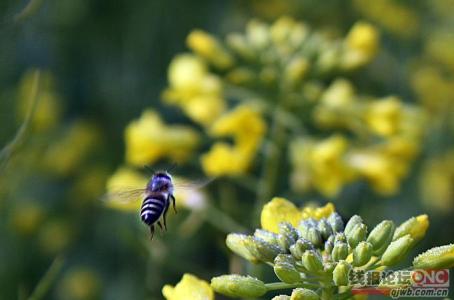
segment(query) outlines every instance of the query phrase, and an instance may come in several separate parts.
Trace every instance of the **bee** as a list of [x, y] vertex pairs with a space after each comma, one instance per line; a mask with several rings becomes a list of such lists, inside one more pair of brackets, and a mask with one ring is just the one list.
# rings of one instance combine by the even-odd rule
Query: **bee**
[[[160, 228], [162, 230], [167, 230], [166, 218], [170, 205], [172, 205], [174, 212], [177, 213], [176, 206], [176, 200], [174, 194], [175, 185], [171, 175], [166, 171], [156, 171], [152, 176], [144, 189], [139, 189], [112, 193], [103, 197], [109, 201], [115, 201], [119, 200], [125, 202], [133, 201], [139, 199], [143, 199], [140, 210], [140, 217], [143, 223], [150, 227], [150, 239], [153, 239], [156, 223]], [[199, 183], [191, 182], [179, 183], [176, 187], [183, 189], [191, 189], [200, 188], [210, 182], [210, 180]]]

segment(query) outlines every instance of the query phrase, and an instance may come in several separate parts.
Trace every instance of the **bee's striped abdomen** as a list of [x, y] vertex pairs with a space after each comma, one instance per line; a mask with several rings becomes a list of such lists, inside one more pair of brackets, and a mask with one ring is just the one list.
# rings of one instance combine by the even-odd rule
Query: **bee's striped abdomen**
[[166, 194], [153, 194], [145, 198], [142, 204], [141, 211], [141, 218], [144, 223], [148, 225], [152, 225], [154, 223], [159, 219], [163, 212], [166, 205]]

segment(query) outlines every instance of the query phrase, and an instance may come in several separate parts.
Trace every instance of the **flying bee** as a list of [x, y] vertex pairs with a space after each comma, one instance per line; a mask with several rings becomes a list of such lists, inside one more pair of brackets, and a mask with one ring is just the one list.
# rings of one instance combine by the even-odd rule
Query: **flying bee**
[[[142, 199], [142, 203], [140, 209], [140, 219], [150, 228], [151, 240], [153, 237], [156, 223], [161, 229], [167, 230], [166, 217], [171, 204], [175, 213], [177, 213], [176, 206], [176, 200], [174, 194], [175, 184], [170, 174], [166, 171], [158, 171], [154, 173], [144, 189], [129, 190], [110, 193], [104, 198], [108, 201], [119, 201], [125, 203]], [[212, 181], [208, 180], [198, 184], [194, 182], [178, 182], [176, 186], [179, 189], [195, 189], [200, 188]]]

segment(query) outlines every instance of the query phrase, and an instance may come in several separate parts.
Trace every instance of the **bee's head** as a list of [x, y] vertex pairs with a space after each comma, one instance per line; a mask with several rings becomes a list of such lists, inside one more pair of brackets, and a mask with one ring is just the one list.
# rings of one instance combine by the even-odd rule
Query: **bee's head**
[[171, 191], [172, 185], [172, 178], [170, 174], [164, 171], [159, 171], [154, 174], [148, 185], [148, 188], [153, 191], [155, 191], [164, 192]]

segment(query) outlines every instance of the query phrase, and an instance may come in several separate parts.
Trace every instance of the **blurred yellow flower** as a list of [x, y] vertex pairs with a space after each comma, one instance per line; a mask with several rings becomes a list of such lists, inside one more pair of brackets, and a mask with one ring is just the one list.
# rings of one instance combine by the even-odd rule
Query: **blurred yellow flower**
[[385, 29], [401, 37], [408, 38], [414, 37], [419, 33], [420, 21], [419, 15], [417, 13], [411, 6], [406, 5], [402, 2], [390, 0], [377, 0], [371, 1], [353, 0], [353, 4], [358, 11], [366, 17], [381, 25]]
[[17, 232], [22, 235], [28, 235], [33, 233], [37, 231], [45, 216], [45, 212], [43, 208], [34, 201], [22, 201], [24, 202], [19, 202], [15, 205], [11, 214], [11, 218], [10, 223], [13, 229]]
[[372, 102], [368, 105], [365, 116], [366, 122], [371, 130], [372, 131], [377, 134], [385, 136], [389, 136], [395, 134], [399, 129], [402, 111], [402, 105], [400, 101], [395, 97], [388, 97], [382, 100]]
[[442, 213], [447, 213], [452, 212], [454, 205], [454, 191], [453, 187], [454, 183], [454, 151], [450, 150], [449, 152], [432, 158], [426, 161], [423, 166], [419, 181], [419, 185], [421, 193], [422, 200], [425, 206], [432, 210]]
[[165, 285], [162, 290], [162, 293], [167, 300], [214, 300], [214, 293], [209, 283], [203, 280], [199, 279], [195, 276], [190, 274], [184, 274], [180, 282], [173, 286], [169, 285]]
[[225, 109], [225, 101], [224, 101], [221, 81], [219, 77], [213, 74], [209, 73], [206, 64], [197, 56], [190, 54], [183, 54], [175, 57], [170, 64], [168, 72], [168, 78], [170, 87], [163, 92], [163, 98], [166, 103], [178, 106], [193, 120], [207, 127], [222, 114]]
[[64, 131], [59, 139], [54, 143], [52, 143], [44, 154], [42, 161], [44, 168], [59, 176], [65, 176], [69, 175], [80, 167], [89, 154], [97, 147], [101, 137], [99, 130], [93, 124], [83, 120], [79, 120], [72, 124]]
[[364, 22], [357, 22], [350, 30], [345, 40], [345, 44], [346, 50], [342, 59], [343, 68], [344, 67], [348, 69], [355, 68], [362, 66], [370, 62], [375, 56], [378, 50], [379, 46], [379, 34], [377, 29], [372, 25], [368, 23]]
[[[41, 70], [40, 75], [38, 95], [38, 104], [33, 116], [32, 123], [33, 128], [38, 131], [44, 131], [55, 127], [59, 121], [61, 117], [62, 110], [60, 98], [55, 89], [54, 78], [50, 72], [42, 71]], [[29, 70], [23, 75], [18, 88], [18, 117], [22, 123], [32, 103], [30, 101], [32, 100], [31, 95], [33, 87], [34, 75], [34, 70]]]
[[57, 293], [60, 299], [75, 300], [90, 300], [99, 299], [100, 294], [101, 290], [101, 281], [99, 276], [91, 267], [77, 266], [79, 267], [74, 267], [68, 271], [66, 273], [61, 281], [57, 287]]
[[219, 118], [212, 126], [209, 131], [212, 136], [219, 137], [232, 136], [235, 143], [231, 146], [225, 143], [218, 142], [213, 145], [209, 152], [204, 154], [201, 158], [202, 167], [206, 174], [210, 176], [232, 175], [236, 175], [245, 173], [249, 167], [260, 145], [266, 129], [266, 124], [261, 115], [246, 105], [238, 105], [235, 109]]
[[445, 112], [454, 102], [454, 80], [444, 75], [441, 69], [433, 65], [424, 65], [416, 68], [411, 75], [411, 83], [420, 101], [429, 112], [433, 113], [435, 119], [439, 118], [439, 114]]
[[69, 246], [73, 239], [75, 233], [74, 231], [74, 227], [71, 227], [68, 221], [61, 219], [52, 219], [46, 221], [39, 229], [38, 237], [38, 241], [41, 251], [45, 254], [50, 256], [54, 256], [60, 253], [65, 250]]
[[301, 220], [312, 218], [319, 220], [320, 219], [328, 216], [335, 211], [335, 207], [331, 202], [322, 207], [318, 207], [314, 205], [308, 205], [299, 210], [293, 203], [283, 198], [276, 197], [264, 205], [261, 214], [261, 225], [263, 229], [273, 232], [278, 233], [279, 229], [279, 224], [282, 222], [287, 222], [291, 224], [295, 227], [297, 227]]
[[355, 175], [345, 162], [344, 157], [348, 148], [348, 141], [342, 136], [336, 135], [320, 141], [301, 139], [294, 140], [290, 147], [290, 156], [294, 168], [292, 176], [292, 187], [295, 191], [304, 192], [311, 187], [315, 188], [326, 196], [333, 196], [337, 194], [344, 185], [352, 181], [355, 177]]
[[199, 141], [199, 137], [196, 131], [187, 126], [169, 125], [164, 124], [158, 114], [151, 110], [145, 110], [139, 119], [131, 122], [127, 127], [125, 131], [126, 149], [126, 161], [131, 164], [141, 166], [153, 163], [162, 158], [168, 158], [176, 162], [180, 162], [184, 161], [190, 157], [193, 151], [197, 146]]
[[218, 67], [223, 69], [228, 67], [232, 65], [233, 61], [232, 57], [223, 47], [216, 38], [209, 34], [201, 30], [194, 30], [187, 36], [187, 44], [189, 48], [212, 64]]
[[425, 47], [425, 51], [428, 57], [432, 58], [441, 64], [448, 67], [454, 72], [454, 35], [451, 29], [449, 31], [445, 31], [441, 30], [433, 31], [427, 38]]
[[348, 156], [348, 164], [361, 175], [365, 177], [377, 192], [385, 195], [389, 195], [397, 192], [399, 188], [400, 180], [407, 173], [408, 169], [407, 163], [398, 159], [395, 159], [379, 151], [370, 150], [359, 150], [359, 149], [351, 152]]

